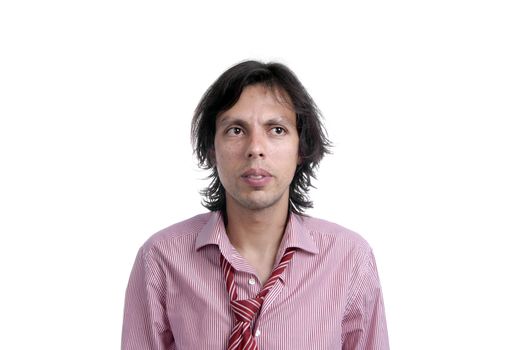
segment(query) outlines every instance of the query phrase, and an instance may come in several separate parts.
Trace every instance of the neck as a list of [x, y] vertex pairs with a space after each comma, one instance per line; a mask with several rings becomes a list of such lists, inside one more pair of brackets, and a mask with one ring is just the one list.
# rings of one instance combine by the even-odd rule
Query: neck
[[231, 243], [241, 255], [251, 262], [262, 261], [274, 261], [282, 238], [284, 233], [288, 217], [288, 201], [282, 204], [259, 210], [251, 210], [234, 204], [228, 201], [227, 206], [227, 234]]

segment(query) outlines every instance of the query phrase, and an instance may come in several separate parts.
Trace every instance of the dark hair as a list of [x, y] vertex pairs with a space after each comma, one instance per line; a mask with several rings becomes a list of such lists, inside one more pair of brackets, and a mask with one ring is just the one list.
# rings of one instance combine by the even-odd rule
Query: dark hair
[[281, 89], [287, 93], [297, 118], [297, 128], [299, 135], [299, 153], [301, 161], [297, 168], [289, 189], [290, 197], [290, 210], [296, 213], [303, 213], [306, 208], [310, 208], [314, 205], [308, 196], [308, 190], [312, 186], [311, 179], [315, 177], [315, 173], [320, 161], [328, 151], [331, 145], [321, 120], [321, 113], [312, 99], [294, 73], [283, 64], [274, 62], [266, 63], [255, 61], [244, 61], [230, 68], [221, 75], [207, 90], [200, 101], [194, 113], [191, 130], [193, 149], [200, 167], [212, 171], [209, 177], [211, 184], [200, 192], [204, 198], [202, 204], [211, 211], [225, 211], [225, 190], [219, 179], [217, 170], [212, 153], [216, 129], [216, 119], [219, 114], [231, 108], [239, 99], [244, 88], [251, 85], [262, 84], [271, 89]]

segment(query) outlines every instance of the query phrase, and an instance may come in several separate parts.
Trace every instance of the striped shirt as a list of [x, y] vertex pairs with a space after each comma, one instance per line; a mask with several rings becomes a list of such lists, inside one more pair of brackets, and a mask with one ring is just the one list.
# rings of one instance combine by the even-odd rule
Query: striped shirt
[[[348, 349], [389, 349], [382, 295], [373, 253], [367, 242], [359, 235], [336, 224], [309, 217], [291, 214], [275, 261], [276, 265], [287, 248], [296, 248], [296, 252], [285, 271], [268, 294], [254, 323], [252, 331], [261, 350]], [[236, 250], [229, 241], [220, 212], [209, 212], [171, 226], [152, 236], [139, 250], [130, 278], [126, 293], [122, 340], [122, 350], [157, 350], [226, 349], [229, 336], [234, 325], [234, 317], [219, 260], [222, 254], [236, 271], [235, 280], [239, 299], [254, 298], [262, 288], [254, 269]]]

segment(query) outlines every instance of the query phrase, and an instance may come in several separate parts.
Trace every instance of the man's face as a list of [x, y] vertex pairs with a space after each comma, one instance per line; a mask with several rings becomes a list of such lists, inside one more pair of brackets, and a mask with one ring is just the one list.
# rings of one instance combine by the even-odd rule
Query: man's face
[[228, 110], [220, 114], [216, 121], [216, 133], [214, 143], [215, 160], [220, 180], [225, 189], [228, 210], [233, 206], [254, 210], [259, 210], [275, 206], [286, 206], [289, 198], [289, 186], [294, 176], [296, 168], [299, 162], [299, 137], [296, 125], [296, 115], [292, 108], [283, 102], [285, 100], [277, 89], [272, 90], [262, 85], [253, 85], [245, 88], [236, 104]]

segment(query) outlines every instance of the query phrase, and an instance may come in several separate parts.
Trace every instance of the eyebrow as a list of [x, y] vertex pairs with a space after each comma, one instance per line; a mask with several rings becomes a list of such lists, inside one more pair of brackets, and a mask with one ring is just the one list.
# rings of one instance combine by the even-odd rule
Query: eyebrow
[[225, 116], [220, 116], [218, 119], [218, 125], [229, 124], [233, 124], [237, 125], [244, 126], [246, 125], [245, 121], [239, 118], [227, 116], [228, 115], [223, 115]]
[[288, 119], [282, 116], [277, 116], [279, 117], [272, 118], [267, 121], [266, 124], [270, 125], [279, 124], [288, 124]]
[[[228, 124], [238, 125], [243, 127], [247, 125], [247, 123], [242, 119], [225, 115], [220, 117], [219, 118], [218, 123], [219, 125]], [[289, 124], [289, 120], [283, 116], [279, 116], [272, 118], [268, 119], [265, 123], [267, 125], [271, 125], [282, 124], [287, 125]]]

